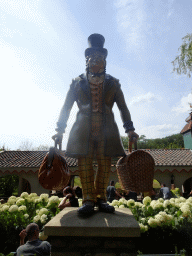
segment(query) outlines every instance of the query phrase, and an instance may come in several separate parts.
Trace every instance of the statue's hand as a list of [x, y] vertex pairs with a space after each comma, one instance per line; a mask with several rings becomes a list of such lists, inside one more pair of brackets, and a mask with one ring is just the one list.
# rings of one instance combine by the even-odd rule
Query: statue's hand
[[139, 135], [133, 131], [129, 131], [128, 133], [129, 141], [132, 142], [133, 142], [133, 138], [136, 138], [137, 141], [139, 137]]
[[52, 138], [55, 142], [57, 144], [61, 144], [62, 142], [63, 137], [63, 133], [59, 133], [59, 132], [53, 136], [52, 137]]

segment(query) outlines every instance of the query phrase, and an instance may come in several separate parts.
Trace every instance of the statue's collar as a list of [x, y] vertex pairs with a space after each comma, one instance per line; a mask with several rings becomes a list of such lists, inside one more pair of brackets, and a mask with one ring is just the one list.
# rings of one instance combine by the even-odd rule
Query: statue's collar
[[[84, 73], [79, 76], [80, 80], [79, 82], [80, 86], [87, 95], [89, 98], [90, 96], [90, 87], [88, 82], [87, 77], [85, 73]], [[104, 94], [111, 88], [112, 84], [113, 83], [108, 82], [110, 81], [112, 77], [110, 75], [106, 74], [105, 76], [105, 80], [103, 88], [104, 90]]]

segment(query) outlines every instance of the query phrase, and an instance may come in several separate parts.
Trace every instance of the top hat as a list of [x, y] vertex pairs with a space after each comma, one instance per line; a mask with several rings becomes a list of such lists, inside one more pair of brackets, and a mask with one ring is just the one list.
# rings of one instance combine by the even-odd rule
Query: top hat
[[105, 38], [102, 35], [94, 33], [95, 34], [93, 34], [88, 37], [88, 41], [89, 49], [88, 47], [85, 51], [85, 57], [87, 57], [94, 53], [95, 52], [99, 52], [106, 58], [108, 53], [107, 49], [103, 48], [104, 42], [105, 42]]

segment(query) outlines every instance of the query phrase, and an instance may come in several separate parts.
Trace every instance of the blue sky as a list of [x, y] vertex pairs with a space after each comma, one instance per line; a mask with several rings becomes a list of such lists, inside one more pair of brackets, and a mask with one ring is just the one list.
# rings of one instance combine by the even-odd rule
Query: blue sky
[[[107, 66], [107, 73], [119, 79], [136, 131], [140, 135], [144, 135], [148, 138], [160, 138], [180, 132], [190, 111], [188, 102], [192, 102], [191, 85], [191, 79], [185, 76], [172, 73], [172, 62], [178, 53], [178, 49], [182, 42], [182, 38], [188, 33], [192, 33], [192, 5], [190, 0], [181, 1], [177, 0], [104, 0], [65, 0], [0, 0], [0, 31], [1, 107], [0, 145], [16, 151], [24, 140], [32, 143], [34, 147], [41, 145], [54, 146], [51, 138], [55, 133], [56, 123], [72, 79], [83, 73], [85, 69], [84, 51], [88, 47], [87, 38], [91, 33], [100, 33], [106, 38], [104, 47], [108, 49]], [[68, 122], [68, 126], [63, 140], [63, 149], [65, 149], [68, 136], [77, 112], [77, 106], [74, 105]], [[121, 135], [126, 136], [117, 106], [114, 109], [115, 117]]]

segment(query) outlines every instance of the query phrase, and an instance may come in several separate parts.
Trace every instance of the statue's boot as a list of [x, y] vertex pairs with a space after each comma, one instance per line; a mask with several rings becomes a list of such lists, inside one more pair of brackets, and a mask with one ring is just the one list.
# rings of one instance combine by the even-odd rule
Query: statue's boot
[[98, 207], [99, 211], [107, 213], [114, 213], [115, 209], [115, 208], [107, 203], [103, 200], [102, 199], [98, 199], [97, 202]]
[[85, 201], [81, 207], [77, 210], [78, 214], [83, 217], [87, 217], [91, 216], [94, 212], [94, 206], [95, 206], [94, 202], [90, 201]]

